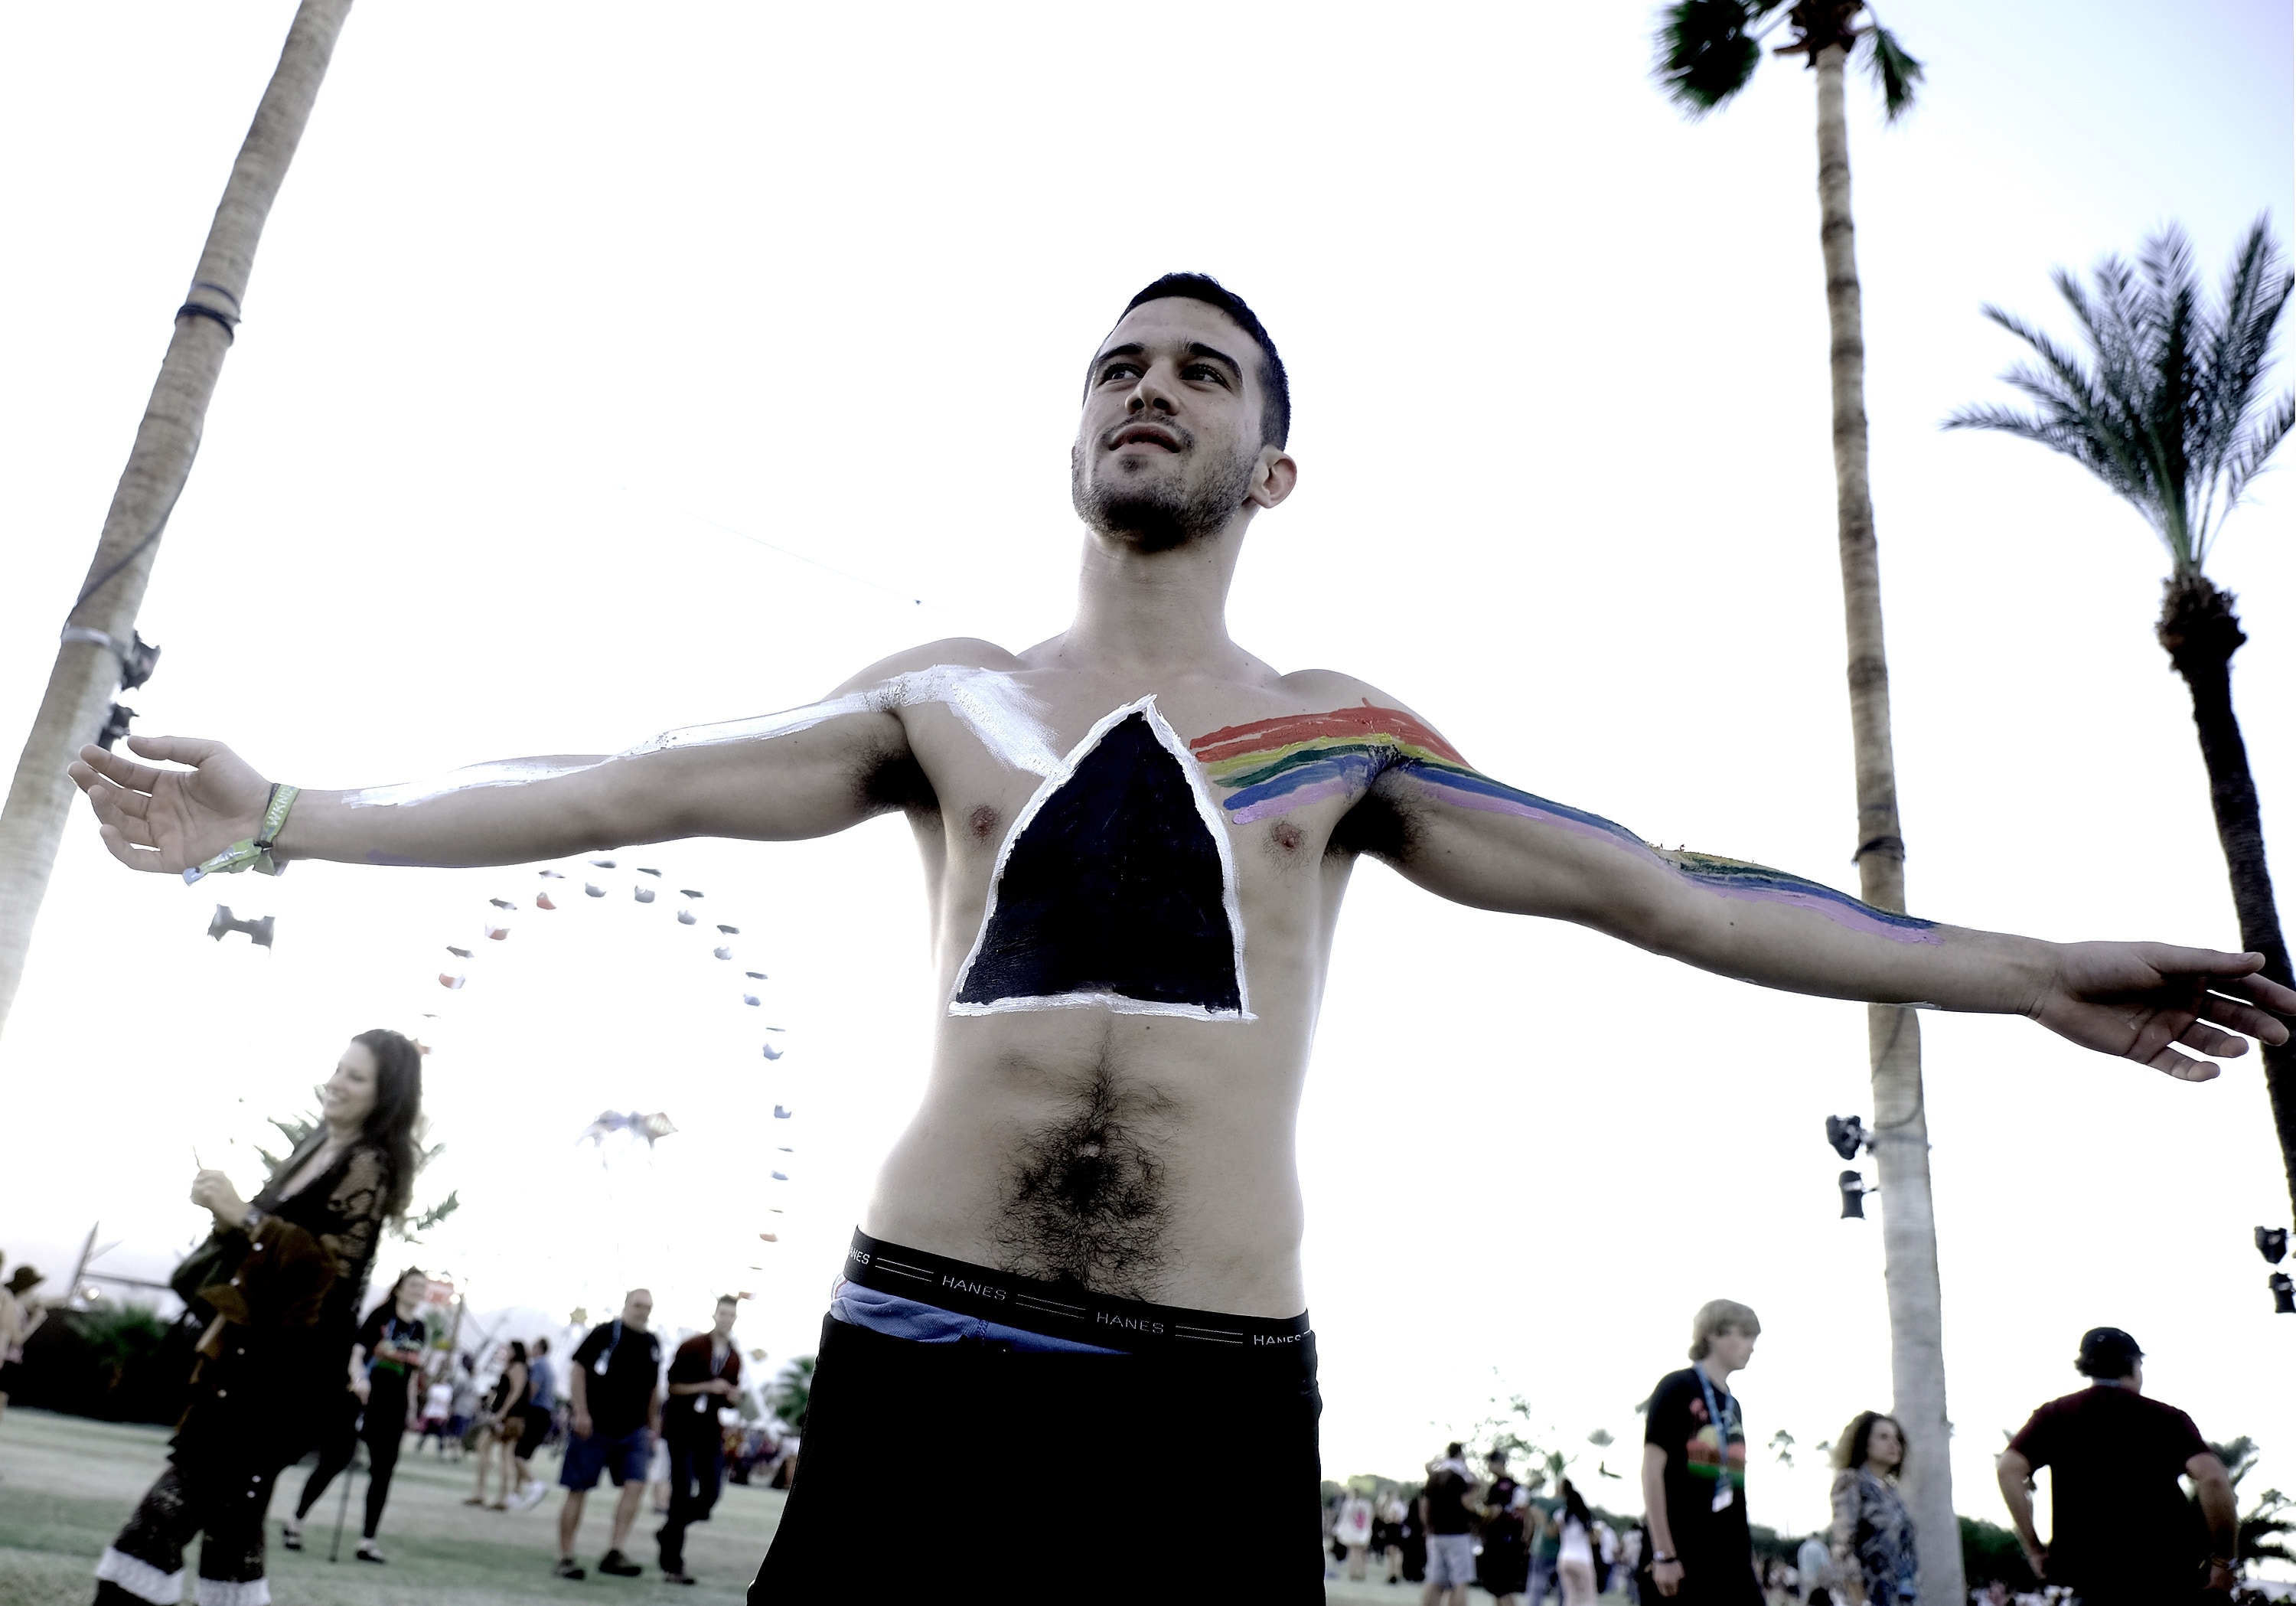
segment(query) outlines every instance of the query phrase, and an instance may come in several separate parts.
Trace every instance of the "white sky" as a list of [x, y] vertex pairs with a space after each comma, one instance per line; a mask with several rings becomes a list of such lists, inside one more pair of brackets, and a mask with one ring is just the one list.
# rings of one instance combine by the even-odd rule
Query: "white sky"
[[[668, 727], [794, 705], [906, 642], [961, 633], [1024, 646], [1066, 622], [1078, 538], [1063, 478], [1082, 361], [1133, 289], [1173, 267], [1218, 272], [1261, 311], [1294, 372], [1300, 492], [1254, 530], [1231, 615], [1238, 638], [1280, 666], [1347, 669], [1427, 712], [1482, 768], [1645, 833], [1856, 885], [1808, 78], [1775, 60], [1724, 115], [1685, 126], [1648, 83], [1645, 6], [676, 9], [398, 4], [355, 12], [259, 254], [242, 327], [141, 619], [165, 653], [138, 729], [224, 737], [270, 774], [319, 787], [382, 782], [506, 754], [611, 750]], [[670, 1323], [699, 1324], [720, 1287], [755, 1289], [743, 1333], [780, 1357], [806, 1348], [878, 1158], [918, 1096], [930, 1010], [918, 877], [897, 820], [803, 847], [690, 843], [620, 856], [702, 890], [768, 989], [751, 1011], [695, 933], [627, 897], [519, 916], [452, 996], [430, 978], [534, 877], [319, 866], [188, 888], [116, 870], [75, 818], [1, 1054], [0, 1248], [56, 1270], [99, 1216], [119, 1265], [156, 1270], [201, 1227], [184, 1198], [195, 1142], [253, 1183], [261, 1116], [297, 1109], [351, 1031], [389, 1022], [433, 1040], [428, 1103], [464, 1212], [419, 1254], [490, 1302], [602, 1310], [643, 1278]], [[1875, 474], [1913, 907], [1938, 918], [2038, 935], [2238, 943], [2184, 693], [2150, 636], [2165, 560], [2136, 515], [2037, 448], [1935, 430], [2013, 355], [1976, 312], [1988, 298], [2062, 325], [2046, 276], [2184, 218], [2211, 278], [2251, 217], [2292, 218], [2290, 10], [2265, 0], [2094, 0], [2080, 10], [1932, 0], [1889, 13], [1931, 74], [1919, 114], [1886, 133], [1862, 83], [1851, 103]], [[1621, 1437], [1708, 1297], [1748, 1300], [1767, 1325], [1745, 1389], [1755, 1436], [1819, 1440], [1889, 1394], [1878, 1225], [1839, 1223], [1824, 1115], [1869, 1111], [1862, 1010], [1712, 980], [1575, 930], [1445, 907], [1367, 865], [1344, 924], [1300, 1132], [1329, 1473], [1409, 1473], [1498, 1393], [1524, 1391], [1566, 1446], [1601, 1426]], [[2109, 1321], [2147, 1344], [2152, 1391], [2267, 1451], [2252, 1488], [2296, 1481], [2296, 1411], [2250, 1228], [2288, 1209], [2253, 1066], [2197, 1089], [2089, 1056], [2013, 1020], [1924, 1017], [1959, 1506], [2001, 1520], [1988, 1457], [2034, 1404], [2067, 1389], [2079, 1331]], [[12, 371], [0, 393], [0, 735], [26, 729], [211, 211], [292, 9], [270, 4], [20, 9], [0, 78]], [[2250, 628], [2235, 679], [2271, 839], [2296, 876], [2296, 556], [2284, 476], [2236, 518], [2213, 566]], [[1751, 1513], [1789, 1530], [1823, 1519], [1824, 1474], [1761, 1466]], [[652, 1151], [571, 1146], [601, 1108], [665, 1109], [682, 1129]], [[280, 917], [275, 953], [201, 936], [216, 902]], [[788, 1058], [759, 1058], [760, 1025], [787, 1027]], [[859, 581], [726, 534], [701, 515]]]

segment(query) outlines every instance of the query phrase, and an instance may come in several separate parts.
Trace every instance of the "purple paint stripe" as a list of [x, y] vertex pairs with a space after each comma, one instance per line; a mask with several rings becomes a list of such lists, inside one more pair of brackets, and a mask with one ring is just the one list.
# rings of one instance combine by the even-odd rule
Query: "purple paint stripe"
[[1748, 902], [1783, 903], [1812, 910], [1849, 929], [1873, 934], [1898, 943], [1939, 943], [1943, 938], [1935, 930], [1910, 925], [1906, 917], [1890, 918], [1839, 892], [1816, 885], [1808, 891], [1772, 885], [1735, 885], [1687, 869], [1652, 850], [1620, 827], [1594, 823], [1596, 817], [1555, 812], [1523, 801], [1447, 784], [1447, 777], [1424, 766], [1412, 766], [1411, 778], [1457, 807], [1531, 819], [1593, 840], [1628, 848], [1664, 865], [1691, 883], [1722, 898]]
[[1750, 887], [1718, 885], [1693, 876], [1693, 883], [1725, 898], [1751, 902], [1777, 902], [1811, 910], [1849, 929], [1869, 933], [1898, 943], [1938, 943], [1943, 940], [1937, 931], [1915, 928], [1877, 916], [1838, 893], [1813, 893], [1777, 887]]
[[1267, 797], [1233, 811], [1232, 819], [1237, 823], [1250, 823], [1260, 819], [1286, 813], [1293, 809], [1330, 798], [1348, 795], [1357, 788], [1351, 778], [1341, 777], [1301, 786], [1279, 796]]
[[1411, 770], [1412, 778], [1431, 789], [1442, 793], [1446, 801], [1468, 810], [1500, 813], [1540, 821], [1580, 836], [1639, 851], [1645, 858], [1664, 861], [1621, 828], [1596, 823], [1575, 814], [1544, 809], [1521, 801], [1447, 785], [1444, 778], [1421, 768]]

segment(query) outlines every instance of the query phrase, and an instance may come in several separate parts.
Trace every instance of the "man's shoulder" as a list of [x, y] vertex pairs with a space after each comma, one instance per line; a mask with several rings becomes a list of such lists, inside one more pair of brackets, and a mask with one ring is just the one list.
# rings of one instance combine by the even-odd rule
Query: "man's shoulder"
[[1017, 672], [1029, 667], [1021, 657], [995, 643], [974, 638], [948, 638], [920, 644], [875, 662], [847, 679], [839, 688], [840, 692], [865, 691], [903, 675], [943, 667]]
[[1416, 722], [1425, 722], [1419, 712], [1378, 686], [1342, 671], [1313, 667], [1289, 672], [1277, 677], [1274, 688], [1315, 712], [1366, 709], [1403, 713]]

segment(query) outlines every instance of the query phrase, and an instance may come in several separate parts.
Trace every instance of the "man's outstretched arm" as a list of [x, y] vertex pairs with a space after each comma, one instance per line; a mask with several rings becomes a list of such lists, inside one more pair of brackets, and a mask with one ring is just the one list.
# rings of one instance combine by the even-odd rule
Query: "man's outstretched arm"
[[[2247, 1050], [2242, 1034], [2278, 1044], [2289, 1033], [2275, 1014], [2296, 1014], [2296, 992], [2260, 977], [2261, 956], [2140, 943], [2059, 943], [1955, 927], [1874, 908], [1836, 889], [1765, 867], [1650, 844], [1616, 823], [1487, 778], [1406, 712], [1368, 705], [1338, 712], [1365, 731], [1345, 733], [1365, 764], [1363, 788], [1341, 839], [1390, 861], [1416, 885], [1470, 906], [1572, 920], [1709, 970], [1783, 989], [1859, 1001], [2027, 1015], [2074, 1042], [2194, 1081], [2214, 1077], [2218, 1067], [2181, 1050], [2231, 1058]], [[1279, 811], [1314, 769], [1293, 746], [1281, 762], [1229, 775], [1217, 761], [1209, 764], [1235, 819]]]
[[[907, 800], [918, 784], [897, 703], [873, 691], [888, 682], [882, 666], [859, 676], [832, 700], [783, 715], [672, 733], [617, 755], [569, 755], [496, 762], [427, 781], [346, 792], [303, 791], [277, 841], [277, 856], [398, 865], [463, 866], [523, 862], [599, 848], [704, 835], [792, 840], [831, 834]], [[259, 831], [272, 783], [222, 744], [197, 738], [132, 737], [129, 745], [148, 764], [90, 746], [70, 770], [98, 816], [106, 846], [120, 861], [142, 869], [177, 874]]]

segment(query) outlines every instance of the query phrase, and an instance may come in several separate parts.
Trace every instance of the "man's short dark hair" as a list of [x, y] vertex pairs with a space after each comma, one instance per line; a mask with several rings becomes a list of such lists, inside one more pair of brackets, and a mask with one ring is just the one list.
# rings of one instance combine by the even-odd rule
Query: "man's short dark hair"
[[2075, 1369], [2083, 1375], [2098, 1380], [2118, 1380], [2130, 1376], [2144, 1353], [2134, 1338], [2122, 1330], [2107, 1327], [2089, 1330], [2082, 1338]]
[[1258, 379], [1263, 391], [1262, 442], [1282, 448], [1287, 444], [1291, 414], [1287, 372], [1275, 344], [1255, 313], [1242, 299], [1209, 275], [1187, 272], [1166, 274], [1138, 292], [1125, 307], [1126, 315], [1145, 302], [1163, 299], [1192, 299], [1223, 311], [1251, 338], [1262, 355]]
[[719, 1305], [738, 1305], [739, 1300], [737, 1296], [730, 1293], [721, 1295], [715, 1303]]

